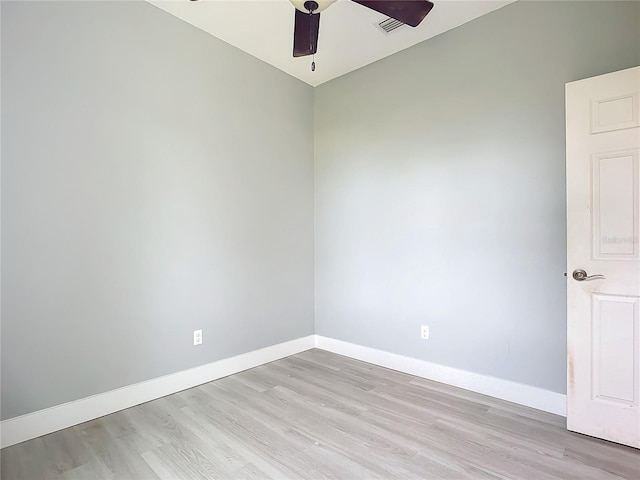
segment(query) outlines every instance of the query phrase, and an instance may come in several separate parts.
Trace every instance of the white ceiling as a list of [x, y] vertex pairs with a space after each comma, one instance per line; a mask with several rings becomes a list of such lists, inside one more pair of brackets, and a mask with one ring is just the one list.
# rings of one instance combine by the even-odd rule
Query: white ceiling
[[294, 14], [294, 6], [287, 0], [200, 0], [195, 2], [187, 0], [147, 0], [152, 4], [238, 48], [313, 86], [318, 85], [428, 39], [508, 4], [515, 0], [433, 0], [434, 8], [420, 25], [414, 28], [405, 25], [386, 35], [374, 25], [387, 18], [381, 14], [348, 0], [340, 0], [321, 13], [318, 52], [315, 57], [316, 72], [310, 70], [311, 57], [292, 58], [292, 49]]

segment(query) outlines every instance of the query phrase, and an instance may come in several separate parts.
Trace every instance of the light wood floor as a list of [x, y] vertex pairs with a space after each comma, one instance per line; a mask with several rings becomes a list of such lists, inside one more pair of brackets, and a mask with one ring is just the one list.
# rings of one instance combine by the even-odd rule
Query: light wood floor
[[640, 451], [565, 431], [564, 418], [378, 367], [319, 350], [312, 350], [5, 449], [1, 453], [1, 476], [3, 480], [22, 479], [228, 479], [273, 478], [398, 479], [402, 478], [443, 479], [640, 479]]

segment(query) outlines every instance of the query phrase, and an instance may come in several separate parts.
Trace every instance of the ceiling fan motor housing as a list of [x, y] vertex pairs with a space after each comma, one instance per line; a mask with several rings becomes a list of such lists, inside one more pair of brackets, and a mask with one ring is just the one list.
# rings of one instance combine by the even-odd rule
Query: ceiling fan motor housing
[[[310, 10], [314, 13], [319, 13], [327, 8], [337, 0], [334, 0], [297, 0], [290, 0], [294, 7], [300, 11], [308, 14]], [[315, 8], [308, 8], [314, 6], [315, 4]]]
[[306, 2], [305, 0], [304, 6], [307, 11], [312, 12], [316, 11], [319, 7], [319, 5], [316, 1], [312, 0], [307, 0]]

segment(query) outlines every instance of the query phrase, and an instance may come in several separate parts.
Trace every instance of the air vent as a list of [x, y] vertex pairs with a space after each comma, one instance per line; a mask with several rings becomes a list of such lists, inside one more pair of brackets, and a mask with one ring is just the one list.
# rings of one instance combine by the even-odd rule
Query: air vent
[[390, 17], [386, 19], [375, 25], [380, 29], [386, 34], [391, 32], [406, 24], [400, 21]]

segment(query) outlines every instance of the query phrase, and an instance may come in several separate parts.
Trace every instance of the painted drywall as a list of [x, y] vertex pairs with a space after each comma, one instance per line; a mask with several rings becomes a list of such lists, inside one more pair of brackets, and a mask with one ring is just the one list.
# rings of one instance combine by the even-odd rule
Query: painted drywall
[[[144, 2], [2, 2], [2, 419], [8, 418], [314, 333], [313, 332], [313, 88]], [[192, 346], [192, 330], [203, 328], [204, 345]]]
[[[315, 210], [316, 334], [563, 393], [566, 389], [565, 195], [564, 83], [640, 64], [640, 2], [518, 2], [416, 46], [316, 88], [315, 95]], [[421, 324], [430, 325], [431, 339], [420, 340]]]
[[[315, 129], [313, 125], [313, 91], [302, 83], [142, 2], [2, 2], [2, 71], [2, 415], [4, 419], [313, 333], [313, 137], [316, 157], [316, 332], [321, 335], [564, 393], [565, 316], [564, 311], [564, 82], [640, 64], [640, 10], [638, 2], [518, 3], [315, 89]], [[204, 346], [192, 347], [190, 335], [195, 328], [204, 329]], [[431, 325], [431, 340], [418, 338], [420, 324]]]

